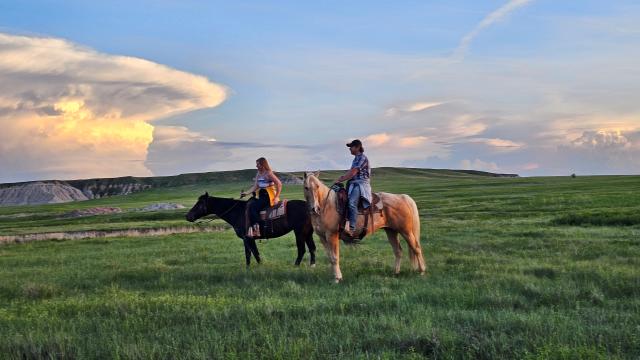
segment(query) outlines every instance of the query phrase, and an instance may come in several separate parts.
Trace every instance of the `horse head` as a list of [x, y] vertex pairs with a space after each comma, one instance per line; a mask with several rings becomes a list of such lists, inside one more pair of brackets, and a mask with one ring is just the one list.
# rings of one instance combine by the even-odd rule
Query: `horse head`
[[303, 184], [304, 184], [304, 194], [306, 202], [308, 207], [308, 211], [317, 215], [320, 215], [320, 207], [318, 197], [318, 191], [322, 184], [318, 177], [319, 177], [319, 171], [315, 172], [305, 172]]
[[207, 191], [206, 193], [200, 196], [195, 204], [189, 211], [186, 216], [186, 221], [193, 222], [198, 219], [209, 214], [208, 203], [209, 195]]

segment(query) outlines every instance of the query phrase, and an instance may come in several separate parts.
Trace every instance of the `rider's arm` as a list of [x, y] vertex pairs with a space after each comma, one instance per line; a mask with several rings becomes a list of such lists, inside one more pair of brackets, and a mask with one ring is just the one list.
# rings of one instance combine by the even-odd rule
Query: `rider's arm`
[[275, 184], [276, 188], [275, 199], [279, 199], [279, 197], [281, 193], [282, 188], [282, 184], [278, 177], [272, 172], [270, 173], [271, 179]]
[[336, 183], [340, 183], [344, 181], [350, 180], [352, 178], [357, 174], [359, 169], [357, 168], [352, 168], [348, 171], [342, 176], [336, 180]]
[[250, 189], [246, 191], [241, 192], [241, 197], [243, 197], [255, 191], [258, 187], [257, 180], [258, 176], [256, 174], [256, 178], [254, 179], [254, 183]]

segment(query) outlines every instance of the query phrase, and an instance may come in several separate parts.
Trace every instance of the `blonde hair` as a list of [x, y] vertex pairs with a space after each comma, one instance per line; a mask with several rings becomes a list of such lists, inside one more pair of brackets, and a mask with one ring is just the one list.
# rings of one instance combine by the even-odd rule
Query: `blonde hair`
[[268, 171], [272, 171], [272, 170], [266, 158], [262, 157], [259, 158], [255, 161], [260, 164], [264, 169]]

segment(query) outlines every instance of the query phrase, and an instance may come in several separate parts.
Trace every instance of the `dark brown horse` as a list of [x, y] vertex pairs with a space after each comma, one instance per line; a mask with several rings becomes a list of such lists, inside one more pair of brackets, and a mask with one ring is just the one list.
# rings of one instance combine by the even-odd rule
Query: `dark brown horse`
[[[255, 239], [246, 236], [247, 222], [246, 215], [246, 208], [248, 201], [239, 200], [209, 196], [208, 192], [199, 197], [196, 203], [186, 215], [186, 220], [192, 222], [200, 218], [210, 214], [214, 214], [228, 223], [234, 228], [237, 236], [243, 240], [245, 249], [246, 265], [250, 265], [251, 253], [259, 264], [261, 261], [260, 256]], [[302, 200], [291, 200], [286, 202], [286, 225], [280, 227], [269, 235], [270, 238], [280, 237], [288, 233], [293, 230], [295, 234], [298, 253], [295, 263], [296, 266], [300, 265], [305, 253], [305, 243], [310, 253], [310, 265], [315, 267], [315, 253], [316, 247], [313, 238], [313, 229], [310, 218], [308, 214], [306, 202]]]

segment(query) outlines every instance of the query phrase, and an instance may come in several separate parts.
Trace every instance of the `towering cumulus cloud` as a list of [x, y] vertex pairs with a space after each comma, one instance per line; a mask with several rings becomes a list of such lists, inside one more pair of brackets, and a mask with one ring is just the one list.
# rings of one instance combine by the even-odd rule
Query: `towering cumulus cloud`
[[60, 39], [19, 36], [0, 33], [0, 167], [3, 181], [16, 181], [29, 179], [132, 175], [152, 175], [144, 165], [148, 146], [153, 140], [153, 120], [187, 111], [216, 106], [225, 100], [226, 88], [203, 77], [176, 70], [163, 65], [137, 58], [104, 54]]

